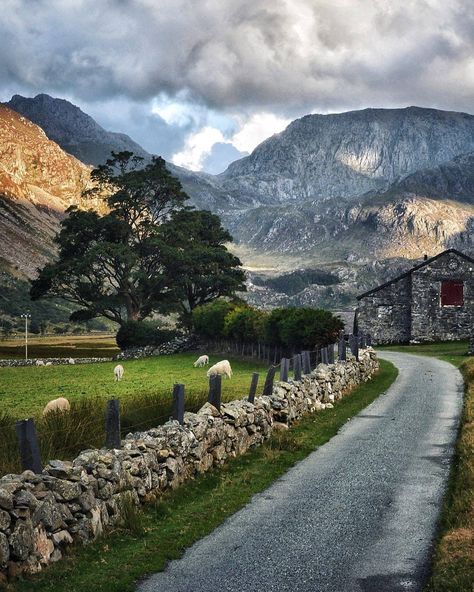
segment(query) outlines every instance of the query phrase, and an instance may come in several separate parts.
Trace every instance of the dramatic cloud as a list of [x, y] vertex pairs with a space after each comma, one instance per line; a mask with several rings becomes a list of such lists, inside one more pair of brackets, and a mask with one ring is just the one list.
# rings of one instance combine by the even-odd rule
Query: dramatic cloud
[[[13, 88], [32, 94], [41, 92], [70, 97], [90, 111], [105, 112], [101, 105], [130, 101], [128, 114], [115, 130], [128, 132], [139, 127], [150, 144], [172, 146], [168, 153], [194, 154], [191, 158], [200, 167], [212, 150], [206, 143], [211, 135], [207, 128], [215, 128], [223, 135], [214, 134], [217, 143], [230, 142], [239, 150], [247, 150], [256, 145], [252, 138], [240, 145], [231, 141], [260, 113], [273, 115], [275, 125], [268, 133], [278, 131], [281, 122], [312, 111], [324, 112], [375, 106], [403, 106], [414, 104], [471, 112], [474, 89], [474, 4], [469, 0], [407, 0], [401, 4], [386, 0], [212, 0], [194, 2], [186, 0], [2, 0], [0, 24], [0, 80], [2, 97]], [[137, 116], [145, 115], [146, 125], [133, 123], [133, 108]], [[152, 135], [162, 136], [163, 140], [151, 140]], [[198, 144], [207, 147], [198, 155]]]

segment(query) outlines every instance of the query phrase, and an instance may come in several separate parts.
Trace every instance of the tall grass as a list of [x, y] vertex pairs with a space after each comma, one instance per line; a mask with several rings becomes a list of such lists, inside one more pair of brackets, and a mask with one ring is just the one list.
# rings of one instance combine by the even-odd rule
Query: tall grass
[[[83, 450], [103, 447], [105, 442], [105, 416], [106, 406], [103, 399], [95, 398], [86, 398], [71, 402], [71, 408], [69, 412], [55, 411], [35, 420], [43, 464], [52, 459], [71, 460]], [[144, 431], [162, 424], [169, 420], [172, 415], [172, 395], [159, 392], [153, 395], [141, 395], [126, 398], [121, 404], [121, 429], [122, 437], [131, 432]], [[0, 418], [0, 475], [22, 472], [15, 429], [15, 417], [4, 413]], [[207, 391], [186, 393], [185, 411], [197, 412], [207, 400]], [[234, 398], [234, 394], [230, 391], [222, 397], [223, 402]]]

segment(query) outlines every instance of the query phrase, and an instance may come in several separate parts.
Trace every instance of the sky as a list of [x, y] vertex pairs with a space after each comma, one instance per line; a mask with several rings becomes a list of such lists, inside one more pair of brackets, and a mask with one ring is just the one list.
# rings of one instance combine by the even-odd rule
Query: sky
[[291, 121], [308, 113], [329, 113], [373, 107], [401, 107], [415, 105], [474, 113], [474, 2], [468, 0], [216, 0], [0, 0], [0, 101], [8, 101], [14, 93], [32, 97], [41, 92], [72, 101], [108, 130], [127, 133], [149, 151], [190, 169], [218, 173], [234, 160], [250, 152], [264, 139], [283, 130]]

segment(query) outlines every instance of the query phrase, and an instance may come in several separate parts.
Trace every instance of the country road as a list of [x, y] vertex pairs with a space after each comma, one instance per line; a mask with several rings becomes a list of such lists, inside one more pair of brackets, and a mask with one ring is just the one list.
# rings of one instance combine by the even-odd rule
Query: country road
[[389, 390], [345, 425], [338, 435], [297, 465], [209, 535], [190, 548], [181, 559], [170, 563], [165, 572], [154, 574], [137, 587], [139, 592], [414, 592], [421, 590], [429, 565], [430, 552], [446, 484], [462, 403], [462, 378], [457, 369], [447, 363], [431, 358], [384, 351], [381, 356], [399, 367], [399, 377]]

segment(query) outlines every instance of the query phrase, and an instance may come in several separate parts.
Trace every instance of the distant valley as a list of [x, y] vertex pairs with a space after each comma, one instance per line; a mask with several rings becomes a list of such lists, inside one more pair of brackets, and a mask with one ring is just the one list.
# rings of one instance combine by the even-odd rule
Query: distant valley
[[[469, 253], [474, 253], [474, 115], [411, 107], [406, 109], [370, 109], [335, 115], [309, 115], [293, 122], [287, 129], [263, 142], [248, 156], [232, 163], [224, 173], [215, 176], [191, 171], [169, 164], [169, 169], [179, 177], [194, 206], [218, 213], [235, 238], [234, 249], [249, 271], [249, 301], [266, 306], [285, 304], [324, 306], [337, 309], [352, 307], [354, 295], [419, 260], [425, 253], [431, 255], [451, 246]], [[1, 228], [7, 239], [0, 257], [20, 274], [32, 276], [31, 266], [24, 263], [38, 250], [37, 262], [51, 256], [50, 237], [67, 204], [80, 202], [81, 189], [87, 184], [90, 167], [104, 161], [111, 150], [130, 150], [148, 160], [151, 156], [126, 135], [106, 131], [91, 118], [69, 102], [43, 95], [30, 99], [15, 95], [6, 107], [1, 107], [0, 180], [0, 224], [10, 219], [9, 229]], [[25, 144], [37, 142], [26, 134], [7, 133], [13, 124], [41, 135], [41, 160]], [[46, 188], [43, 183], [51, 158], [59, 163], [59, 150], [68, 165], [57, 165], [53, 182]], [[41, 128], [22, 120], [11, 123], [15, 111]], [[27, 189], [11, 189], [12, 179]], [[22, 170], [21, 184], [12, 172]], [[21, 220], [29, 220], [20, 237]], [[29, 234], [34, 237], [30, 243], [24, 238]]]

